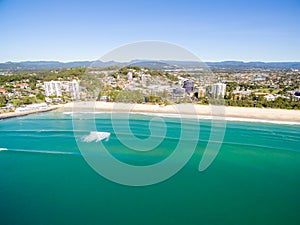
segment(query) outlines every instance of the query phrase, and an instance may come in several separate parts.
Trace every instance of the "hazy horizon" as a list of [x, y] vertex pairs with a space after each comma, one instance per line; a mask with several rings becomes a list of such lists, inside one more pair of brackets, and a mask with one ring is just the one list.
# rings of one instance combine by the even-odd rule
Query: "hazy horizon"
[[[111, 61], [104, 61], [97, 59], [92, 59], [66, 60], [50, 59], [43, 60], [45, 59], [39, 59], [35, 60], [30, 60], [10, 61], [0, 61], [1, 64], [8, 63], [15, 63], [34, 62], [54, 62], [65, 63], [84, 62], [91, 62], [100, 61], [105, 63]], [[230, 60], [210, 61], [202, 61], [200, 62], [209, 63], [214, 63], [233, 62], [252, 63], [260, 62], [265, 63], [300, 63], [300, 59], [299, 61], [264, 61], [260, 60], [250, 61], [246, 61], [235, 59], [237, 60], [233, 59], [234, 60], [228, 59]], [[173, 61], [192, 62], [196, 62], [198, 61], [186, 60], [174, 60], [164, 59], [160, 59], [156, 61]], [[136, 59], [134, 60], [149, 61], [154, 61], [156, 60], [146, 59]], [[111, 60], [118, 63], [123, 63], [119, 61]], [[126, 62], [131, 62], [129, 61], [123, 61]]]

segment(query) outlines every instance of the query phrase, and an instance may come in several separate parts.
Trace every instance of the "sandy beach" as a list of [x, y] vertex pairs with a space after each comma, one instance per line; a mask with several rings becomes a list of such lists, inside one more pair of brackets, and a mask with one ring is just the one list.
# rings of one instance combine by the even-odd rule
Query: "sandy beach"
[[[81, 102], [79, 103], [75, 103], [75, 107], [77, 111], [92, 109], [90, 108], [95, 108], [96, 111], [126, 111], [144, 113], [148, 113], [179, 114], [185, 114], [205, 116], [217, 116], [235, 118], [257, 119], [264, 120], [285, 121], [296, 122], [300, 122], [300, 110], [286, 110], [282, 109], [260, 108], [232, 107], [226, 107], [222, 106], [216, 107], [211, 107], [207, 105], [192, 105], [188, 104], [172, 105], [165, 106], [146, 104], [125, 104], [119, 103], [97, 102]], [[72, 111], [73, 109], [74, 103], [69, 103], [64, 105], [59, 109], [66, 111]]]
[[27, 112], [16, 112], [4, 113], [0, 114], [0, 119], [4, 119], [9, 118], [50, 111], [54, 110], [67, 111], [73, 111], [74, 109], [78, 111], [90, 111], [94, 109], [99, 112], [103, 111], [108, 112], [127, 112], [146, 113], [169, 114], [182, 114], [186, 115], [209, 116], [213, 116], [231, 118], [240, 118], [251, 119], [268, 120], [279, 121], [296, 122], [300, 122], [300, 110], [286, 110], [282, 109], [260, 108], [232, 107], [227, 107], [221, 106], [215, 107], [211, 107], [207, 105], [188, 104], [170, 105], [166, 106], [146, 104], [126, 104], [122, 103], [100, 102], [78, 102], [74, 103], [70, 103], [50, 106], [46, 109], [26, 111]]

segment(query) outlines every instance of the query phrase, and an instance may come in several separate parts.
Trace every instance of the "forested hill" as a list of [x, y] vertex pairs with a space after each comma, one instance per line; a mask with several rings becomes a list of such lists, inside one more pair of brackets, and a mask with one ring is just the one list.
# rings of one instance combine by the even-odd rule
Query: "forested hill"
[[14, 62], [10, 62], [0, 63], [0, 70], [34, 70], [53, 69], [68, 68], [91, 67], [99, 67], [97, 68], [112, 66], [116, 66], [137, 65], [153, 69], [188, 68], [194, 68], [201, 67], [206, 64], [210, 67], [216, 69], [292, 69], [300, 69], [300, 62], [251, 62], [235, 61], [213, 62], [206, 62], [205, 64], [191, 61], [179, 61], [163, 60], [157, 61], [145, 60], [143, 61], [135, 60], [127, 63], [123, 63], [112, 61], [107, 62], [97, 61], [80, 61], [70, 62], [48, 61], [34, 61]]

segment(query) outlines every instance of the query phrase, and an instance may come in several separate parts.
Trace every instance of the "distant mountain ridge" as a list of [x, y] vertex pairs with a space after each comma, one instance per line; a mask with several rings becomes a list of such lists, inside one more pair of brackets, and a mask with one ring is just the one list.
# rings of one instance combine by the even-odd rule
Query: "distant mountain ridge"
[[156, 61], [152, 60], [135, 60], [128, 62], [117, 62], [113, 61], [105, 62], [97, 60], [98, 61], [78, 61], [70, 62], [48, 61], [34, 61], [14, 62], [10, 62], [0, 63], [0, 70], [32, 70], [55, 69], [71, 68], [88, 67], [96, 67], [101, 68], [111, 66], [122, 66], [131, 65], [147, 67], [153, 69], [188, 68], [194, 68], [201, 67], [205, 66], [205, 64], [212, 68], [219, 69], [289, 69], [291, 68], [296, 69], [300, 69], [300, 62], [252, 62], [234, 61], [212, 62], [208, 62], [204, 63], [193, 61], [186, 61], [164, 60], [160, 60]]
[[300, 69], [300, 62], [258, 62], [260, 61], [254, 62], [253, 62], [233, 61], [225, 61], [221, 62], [207, 62], [207, 65], [211, 67], [222, 68], [222, 67], [226, 68], [239, 69], [249, 69], [254, 68], [269, 69], [267, 68], [274, 69], [287, 69], [291, 68], [296, 69]]
[[86, 66], [91, 64], [93, 62], [89, 61], [85, 61], [67, 62], [65, 63], [57, 61], [25, 61], [23, 62], [12, 62], [0, 63], [0, 69], [9, 70], [16, 70], [20, 69], [29, 70], [50, 69], [69, 68], [86, 67]]

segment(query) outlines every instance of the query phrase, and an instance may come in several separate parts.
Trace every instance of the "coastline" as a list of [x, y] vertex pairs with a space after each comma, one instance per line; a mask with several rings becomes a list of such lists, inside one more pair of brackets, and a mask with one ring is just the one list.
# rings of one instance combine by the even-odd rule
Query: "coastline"
[[37, 110], [33, 110], [22, 112], [12, 112], [4, 113], [0, 114], [0, 119], [5, 119], [17, 117], [24, 116], [37, 113], [46, 112], [56, 110], [62, 107], [64, 105], [55, 105], [51, 106], [47, 107], [49, 108]]
[[[252, 119], [257, 120], [276, 121], [295, 122], [300, 123], [300, 110], [290, 110], [269, 108], [265, 108], [231, 107], [219, 107], [213, 108], [207, 105], [194, 105], [194, 111], [189, 110], [191, 109], [190, 104], [170, 105], [166, 106], [145, 104], [126, 104], [122, 103], [100, 102], [79, 102], [75, 103], [75, 107], [77, 111], [83, 111], [88, 110], [95, 109], [95, 111], [114, 112], [128, 112], [128, 111], [136, 113], [171, 114], [178, 114], [178, 109], [180, 109], [180, 114], [186, 115], [209, 116], [213, 116], [227, 118], [230, 120], [237, 119]], [[74, 103], [68, 103], [59, 108], [60, 110], [67, 111], [73, 111]]]
[[[282, 122], [291, 122], [300, 123], [300, 110], [291, 110], [267, 108], [234, 107], [230, 106], [213, 108], [207, 105], [199, 105], [195, 104], [192, 112], [189, 104], [171, 105], [166, 106], [146, 104], [130, 104], [106, 102], [76, 102], [75, 107], [76, 111], [90, 111], [94, 109], [99, 112], [126, 112], [150, 114], [154, 114], [162, 116], [175, 116], [179, 114], [178, 109], [181, 114], [187, 116], [194, 116], [206, 118], [217, 117], [228, 120], [243, 120], [269, 122], [281, 121]], [[70, 103], [50, 106], [46, 109], [26, 111], [27, 112], [12, 112], [0, 114], [0, 119], [5, 119], [29, 115], [32, 114], [46, 112], [56, 110], [67, 112], [74, 111], [74, 102]]]

